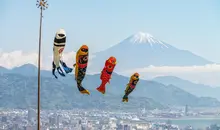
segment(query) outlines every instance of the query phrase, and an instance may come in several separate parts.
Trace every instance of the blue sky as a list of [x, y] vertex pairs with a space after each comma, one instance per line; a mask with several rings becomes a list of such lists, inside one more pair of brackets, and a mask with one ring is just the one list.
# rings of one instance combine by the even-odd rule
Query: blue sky
[[[220, 50], [220, 40], [219, 36], [220, 32], [220, 7], [220, 0], [183, 0], [181, 1], [171, 0], [93, 0], [49, 0], [49, 10], [44, 11], [43, 28], [43, 53], [51, 55], [52, 51], [53, 40], [56, 30], [63, 27], [67, 33], [67, 43], [65, 51], [76, 51], [83, 43], [89, 45], [91, 52], [99, 51], [107, 48], [119, 42], [133, 34], [140, 31], [147, 32], [159, 39], [178, 48], [192, 51], [192, 52], [215, 62], [220, 63]], [[0, 34], [1, 38], [0, 47], [3, 51], [12, 51], [16, 50], [31, 51], [37, 51], [38, 47], [39, 15], [40, 10], [36, 8], [35, 0], [0, 0], [0, 14], [1, 18], [0, 23]]]

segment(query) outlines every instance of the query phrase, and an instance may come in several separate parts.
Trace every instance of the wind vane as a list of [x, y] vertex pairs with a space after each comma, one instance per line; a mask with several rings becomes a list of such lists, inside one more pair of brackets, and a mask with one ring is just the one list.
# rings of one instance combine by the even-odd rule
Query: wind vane
[[39, 0], [41, 1], [37, 0], [37, 5], [36, 3], [37, 8], [40, 8], [44, 10], [47, 9], [49, 5], [48, 5], [47, 1], [43, 0]]

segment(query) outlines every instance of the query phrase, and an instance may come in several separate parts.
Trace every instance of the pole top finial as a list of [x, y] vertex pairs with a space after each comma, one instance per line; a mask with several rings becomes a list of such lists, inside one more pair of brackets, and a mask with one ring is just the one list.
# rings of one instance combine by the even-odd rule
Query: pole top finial
[[37, 0], [36, 6], [38, 7], [36, 8], [42, 8], [40, 9], [46, 10], [47, 9], [49, 5], [46, 0]]

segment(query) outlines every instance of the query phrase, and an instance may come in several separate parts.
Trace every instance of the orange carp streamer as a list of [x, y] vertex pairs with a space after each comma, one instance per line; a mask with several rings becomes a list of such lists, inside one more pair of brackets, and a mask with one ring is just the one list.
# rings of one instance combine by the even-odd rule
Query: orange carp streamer
[[86, 94], [90, 95], [90, 92], [82, 86], [82, 82], [86, 74], [87, 67], [88, 63], [89, 53], [89, 49], [87, 45], [82, 45], [80, 49], [77, 51], [76, 56], [76, 62], [73, 66], [75, 67], [75, 79], [77, 83], [77, 86], [79, 90], [82, 94]]
[[106, 59], [105, 65], [101, 73], [100, 80], [101, 78], [102, 82], [101, 85], [97, 88], [96, 89], [103, 94], [105, 94], [105, 89], [106, 83], [110, 83], [110, 80], [113, 72], [116, 65], [117, 64], [116, 59], [115, 57], [111, 56], [107, 61]]

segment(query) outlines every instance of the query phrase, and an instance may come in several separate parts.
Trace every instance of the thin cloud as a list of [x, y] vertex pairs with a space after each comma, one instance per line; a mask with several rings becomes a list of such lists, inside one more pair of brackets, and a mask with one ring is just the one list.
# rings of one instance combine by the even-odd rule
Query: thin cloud
[[31, 63], [29, 64], [37, 65], [38, 61], [37, 62], [38, 57], [37, 53], [23, 53], [22, 51], [18, 50], [19, 51], [7, 52], [0, 52], [0, 66], [2, 66], [9, 69], [15, 67], [20, 66], [26, 63]]
[[139, 68], [126, 71], [122, 72], [118, 72], [121, 74], [125, 76], [129, 76], [135, 72], [141, 73], [140, 74], [142, 79], [146, 79], [150, 80], [156, 77], [163, 76], [174, 76], [197, 83], [206, 84], [206, 85], [219, 86], [220, 82], [220, 65], [218, 64], [207, 64], [209, 65], [199, 66], [160, 66], [162, 67], [154, 66], [150, 66], [143, 68]]
[[200, 66], [151, 66], [153, 65], [143, 68], [139, 68], [127, 71], [124, 72], [141, 72], [158, 73], [177, 73], [175, 72], [180, 73], [190, 73], [194, 72], [198, 73], [203, 72], [220, 72], [220, 65], [218, 64], [206, 64], [208, 65]]
[[[0, 52], [0, 66], [4, 67], [8, 69], [10, 69], [16, 67], [21, 66], [25, 64], [32, 64], [36, 66], [38, 65], [38, 53], [34, 52], [24, 52], [20, 50], [16, 51], [8, 52], [3, 52], [1, 49]], [[76, 52], [72, 51], [72, 52], [63, 53], [62, 59], [67, 65], [71, 67], [75, 62], [75, 60]], [[41, 59], [41, 63], [42, 69], [47, 70], [51, 70], [52, 66], [52, 61], [53, 57], [52, 55], [50, 56], [42, 56]], [[91, 61], [94, 56], [92, 55], [90, 55], [89, 60], [90, 63]]]

